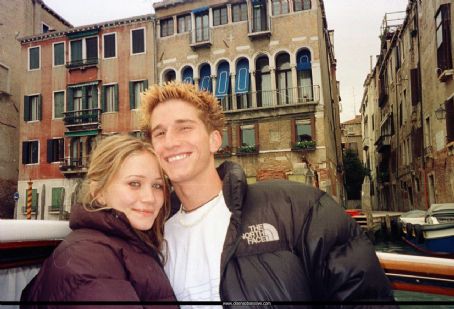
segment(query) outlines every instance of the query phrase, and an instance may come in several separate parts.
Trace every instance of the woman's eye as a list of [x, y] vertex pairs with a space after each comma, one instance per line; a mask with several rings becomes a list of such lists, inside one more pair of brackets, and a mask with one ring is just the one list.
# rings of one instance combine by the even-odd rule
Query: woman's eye
[[131, 187], [135, 187], [136, 189], [136, 187], [140, 187], [140, 183], [136, 181], [131, 181], [133, 182], [129, 182], [129, 184]]
[[163, 185], [161, 184], [155, 183], [157, 184], [153, 184], [152, 187], [155, 189], [163, 189]]

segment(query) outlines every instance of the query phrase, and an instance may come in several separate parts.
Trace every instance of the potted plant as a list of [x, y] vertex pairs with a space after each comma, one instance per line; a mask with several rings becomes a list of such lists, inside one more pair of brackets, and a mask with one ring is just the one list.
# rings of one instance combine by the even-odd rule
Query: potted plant
[[294, 148], [297, 150], [311, 150], [315, 149], [316, 145], [316, 142], [311, 140], [306, 140], [302, 141], [299, 141], [294, 144]]

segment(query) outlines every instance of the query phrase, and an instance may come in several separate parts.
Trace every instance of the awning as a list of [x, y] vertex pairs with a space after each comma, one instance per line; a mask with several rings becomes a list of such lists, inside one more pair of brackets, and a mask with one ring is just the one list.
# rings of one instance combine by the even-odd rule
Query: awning
[[193, 77], [193, 71], [191, 67], [187, 67], [183, 72], [183, 74], [182, 78], [184, 83], [194, 84]]
[[230, 80], [229, 63], [227, 62], [222, 62], [218, 67], [217, 78], [216, 93], [216, 97], [223, 97], [227, 95], [229, 91], [229, 84], [230, 86], [229, 78]]
[[208, 10], [209, 9], [208, 6], [203, 6], [205, 7], [202, 7], [192, 10], [192, 13], [197, 14], [197, 13], [201, 13]]
[[97, 130], [89, 130], [77, 131], [73, 131], [65, 132], [65, 136], [70, 137], [74, 137], [89, 136], [98, 135], [99, 130], [95, 129]]
[[311, 70], [311, 61], [310, 52], [306, 50], [302, 51], [300, 51], [297, 56], [297, 67], [296, 67], [298, 71], [307, 70]]
[[235, 93], [239, 94], [241, 93], [245, 93], [249, 92], [249, 64], [247, 59], [241, 59], [237, 64], [236, 76], [236, 80]]
[[66, 35], [70, 40], [84, 37], [98, 35], [99, 31], [99, 27], [95, 29], [85, 30], [76, 32], [68, 33]]
[[99, 83], [98, 79], [97, 81], [87, 82], [83, 83], [75, 84], [68, 85], [68, 88], [76, 88], [88, 86], [94, 85], [98, 85]]
[[203, 65], [200, 71], [200, 74], [199, 87], [201, 90], [212, 91], [211, 82], [211, 69], [209, 64], [204, 64], [206, 65]]

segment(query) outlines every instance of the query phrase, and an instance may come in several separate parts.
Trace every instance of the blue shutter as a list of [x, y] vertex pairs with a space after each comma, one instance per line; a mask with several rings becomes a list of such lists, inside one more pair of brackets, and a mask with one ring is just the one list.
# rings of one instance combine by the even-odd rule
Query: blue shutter
[[194, 84], [193, 75], [193, 71], [191, 67], [188, 67], [184, 69], [183, 74], [183, 78], [182, 78], [184, 83]]
[[236, 82], [235, 93], [239, 94], [241, 93], [245, 93], [249, 92], [249, 80], [250, 82], [249, 73], [249, 64], [247, 59], [242, 59], [237, 63], [236, 78]]
[[311, 70], [311, 59], [310, 52], [306, 50], [302, 50], [304, 51], [300, 51], [297, 56], [297, 70], [300, 71], [307, 70]]
[[221, 98], [225, 96], [229, 93], [230, 77], [229, 67], [229, 63], [225, 62], [222, 62], [218, 67], [217, 78], [216, 97]]
[[204, 64], [206, 65], [203, 65], [200, 71], [199, 89], [204, 90], [211, 92], [212, 88], [211, 87], [211, 70], [209, 65], [208, 64]]

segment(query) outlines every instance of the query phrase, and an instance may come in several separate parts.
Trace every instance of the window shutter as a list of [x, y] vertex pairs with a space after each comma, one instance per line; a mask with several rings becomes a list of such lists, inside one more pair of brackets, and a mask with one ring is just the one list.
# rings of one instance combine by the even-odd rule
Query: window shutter
[[254, 126], [255, 140], [255, 145], [258, 146], [259, 144], [259, 126], [257, 122]]
[[61, 138], [59, 141], [59, 148], [58, 159], [59, 161], [63, 161], [64, 157], [64, 138]]
[[49, 163], [53, 162], [53, 141], [52, 139], [48, 139], [47, 142], [47, 163]]
[[32, 147], [32, 159], [31, 163], [40, 163], [38, 162], [38, 158], [39, 148], [38, 141], [33, 141], [35, 142], [30, 143], [30, 147]]
[[28, 164], [29, 162], [28, 158], [29, 148], [29, 142], [23, 142], [22, 145], [22, 164]]
[[36, 189], [32, 189], [32, 210], [36, 210], [38, 205], [38, 198], [39, 194], [38, 194]]
[[446, 123], [447, 139], [447, 143], [454, 141], [454, 99], [449, 99], [451, 100], [446, 101], [445, 105], [446, 113]]
[[30, 121], [30, 97], [28, 96], [24, 96], [24, 121]]
[[450, 9], [450, 4], [448, 3], [443, 5], [443, 10], [442, 14], [443, 18], [443, 41], [445, 52], [444, 51], [445, 61], [445, 69], [450, 69], [453, 67], [452, 63], [451, 42], [451, 27], [450, 14], [451, 16]]
[[103, 113], [106, 112], [106, 86], [102, 86], [101, 89], [101, 110]]
[[413, 106], [418, 104], [419, 100], [419, 83], [418, 72], [418, 68], [416, 68], [410, 70], [411, 80], [411, 88], [412, 104]]
[[73, 89], [72, 88], [68, 88], [67, 91], [67, 112], [71, 112], [74, 111], [73, 91]]
[[92, 96], [93, 106], [89, 106], [88, 108], [99, 108], [98, 99], [98, 86], [96, 85], [94, 86], [92, 86], [93, 91], [92, 92]]
[[38, 97], [38, 113], [37, 117], [38, 119], [36, 120], [42, 120], [42, 97], [41, 93]]
[[85, 86], [86, 87], [82, 87], [82, 109], [88, 109], [87, 91], [87, 87]]
[[148, 80], [145, 80], [143, 81], [144, 85], [144, 91], [148, 89]]
[[129, 84], [129, 94], [130, 104], [130, 108], [131, 110], [135, 108], [134, 91], [134, 83], [130, 81]]
[[114, 111], [119, 111], [119, 87], [117, 83], [115, 86], [114, 84]]

